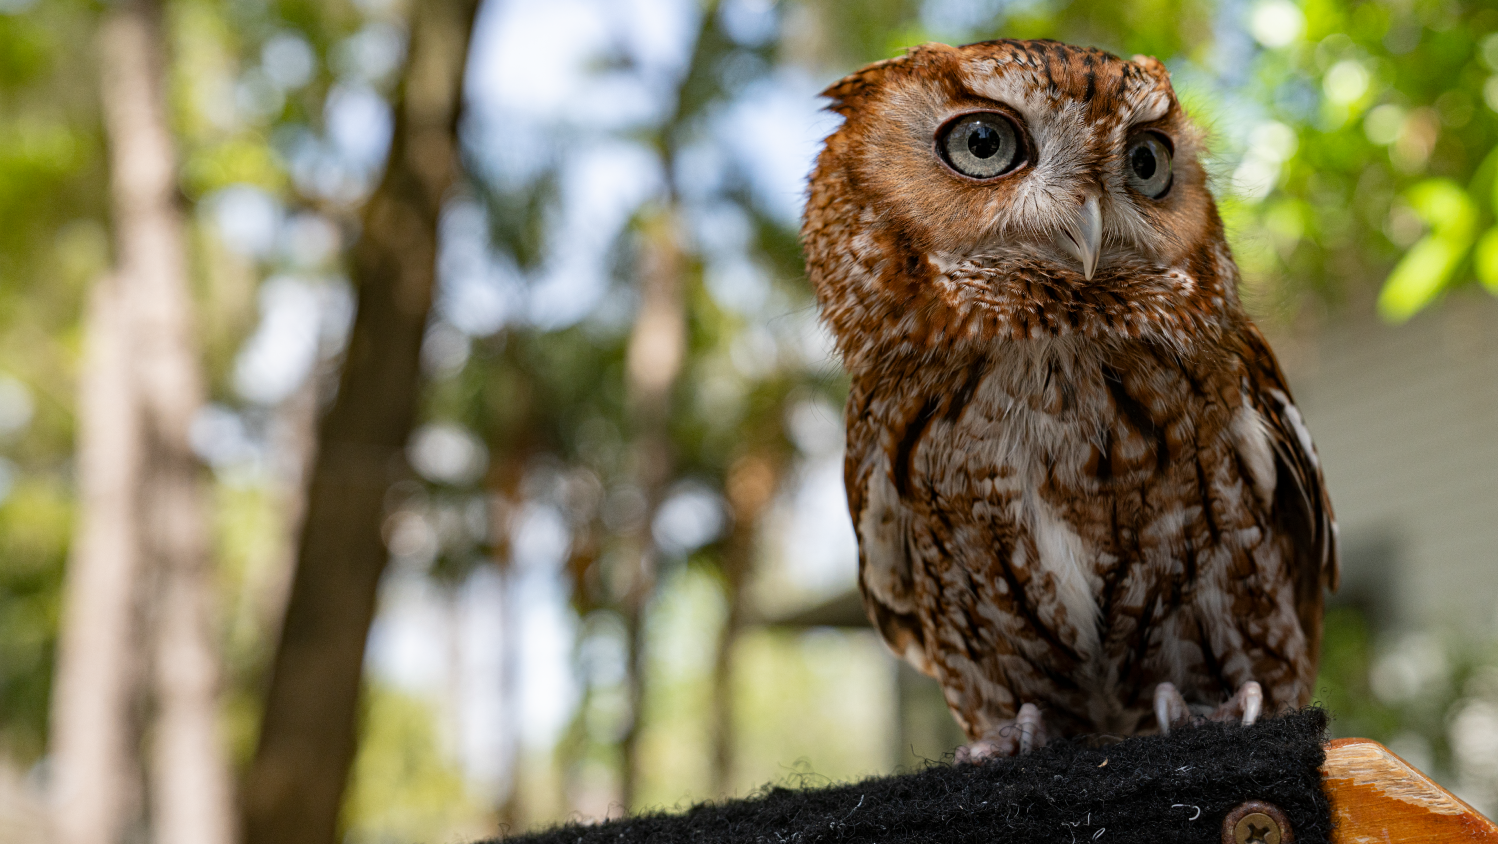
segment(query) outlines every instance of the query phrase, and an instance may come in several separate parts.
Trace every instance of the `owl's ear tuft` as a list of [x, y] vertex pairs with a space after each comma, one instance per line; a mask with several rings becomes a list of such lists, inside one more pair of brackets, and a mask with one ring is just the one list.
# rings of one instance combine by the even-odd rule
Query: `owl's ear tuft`
[[1170, 76], [1169, 72], [1159, 60], [1152, 56], [1148, 56], [1140, 54], [1136, 54], [1131, 59], [1132, 63], [1140, 66], [1155, 76], [1168, 80]]
[[931, 42], [908, 48], [904, 54], [869, 64], [836, 82], [821, 92], [821, 96], [831, 100], [828, 110], [847, 116], [856, 110], [861, 100], [878, 88], [890, 73], [901, 68], [919, 65], [938, 55], [953, 52], [955, 48], [945, 44]]
[[907, 62], [910, 56], [907, 54], [876, 62], [865, 66], [834, 83], [822, 91], [819, 95], [831, 101], [827, 109], [847, 117], [856, 109], [858, 104], [869, 92], [877, 87], [882, 79], [894, 68]]

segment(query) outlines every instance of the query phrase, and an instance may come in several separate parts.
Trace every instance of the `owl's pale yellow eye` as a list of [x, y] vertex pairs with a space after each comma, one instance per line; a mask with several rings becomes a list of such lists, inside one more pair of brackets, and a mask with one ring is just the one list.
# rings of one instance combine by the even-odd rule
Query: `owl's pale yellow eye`
[[937, 134], [937, 146], [944, 161], [960, 174], [977, 179], [988, 179], [1010, 172], [1020, 161], [1020, 144], [1017, 129], [1008, 117], [995, 112], [983, 112], [964, 115], [948, 124]]
[[1157, 132], [1144, 132], [1131, 139], [1125, 159], [1126, 175], [1130, 184], [1145, 196], [1156, 199], [1162, 198], [1169, 191], [1172, 181], [1172, 157], [1170, 147]]

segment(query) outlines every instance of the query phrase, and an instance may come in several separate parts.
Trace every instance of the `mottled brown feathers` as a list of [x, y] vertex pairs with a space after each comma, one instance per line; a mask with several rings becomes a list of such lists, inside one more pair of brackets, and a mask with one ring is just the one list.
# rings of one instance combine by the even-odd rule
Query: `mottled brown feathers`
[[[1270, 349], [1238, 304], [1237, 273], [1199, 160], [1202, 145], [1159, 62], [1048, 42], [997, 41], [957, 48], [927, 44], [849, 75], [824, 92], [845, 123], [828, 138], [813, 173], [803, 229], [809, 277], [851, 377], [846, 475], [850, 511], [860, 540], [860, 581], [871, 618], [893, 649], [941, 683], [955, 716], [975, 741], [1012, 725], [1022, 703], [1037, 704], [1053, 734], [1152, 730], [1151, 696], [1159, 683], [1172, 682], [1192, 705], [1210, 710], [1255, 680], [1271, 709], [1305, 704], [1315, 675], [1323, 589], [1336, 583], [1335, 528], [1315, 452]], [[966, 113], [991, 113], [1018, 126], [1024, 159], [1008, 174], [985, 180], [964, 177], [940, 160], [937, 133]], [[1169, 189], [1154, 199], [1139, 192], [1148, 164], [1131, 157], [1147, 132], [1172, 152]]]

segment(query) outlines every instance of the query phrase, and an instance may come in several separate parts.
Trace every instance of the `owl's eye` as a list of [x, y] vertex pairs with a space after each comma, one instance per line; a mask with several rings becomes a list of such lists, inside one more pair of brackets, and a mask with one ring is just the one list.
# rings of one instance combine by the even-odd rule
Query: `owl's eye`
[[1147, 197], [1159, 199], [1169, 191], [1172, 183], [1172, 157], [1170, 148], [1161, 136], [1153, 132], [1144, 132], [1132, 140], [1125, 158], [1126, 177], [1132, 186]]
[[943, 158], [952, 168], [964, 175], [978, 179], [992, 178], [1010, 171], [1020, 160], [1020, 150], [1017, 130], [1010, 119], [998, 113], [985, 112], [966, 115], [949, 124], [938, 136], [937, 144]]

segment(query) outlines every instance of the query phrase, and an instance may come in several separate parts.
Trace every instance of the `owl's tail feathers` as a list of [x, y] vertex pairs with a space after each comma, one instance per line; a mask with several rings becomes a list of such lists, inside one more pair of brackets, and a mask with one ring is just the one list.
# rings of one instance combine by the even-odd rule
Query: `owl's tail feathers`
[[975, 742], [958, 748], [954, 760], [957, 765], [978, 764], [990, 759], [1019, 756], [1043, 747], [1049, 740], [1041, 710], [1034, 703], [1024, 703], [1015, 718], [1004, 722]]
[[[1261, 715], [1263, 707], [1263, 693], [1260, 684], [1254, 681], [1249, 681], [1241, 685], [1234, 696], [1206, 716], [1208, 720], [1221, 721], [1239, 720], [1245, 727], [1254, 724]], [[1156, 686], [1154, 697], [1154, 709], [1161, 734], [1169, 734], [1171, 729], [1191, 722], [1194, 716], [1187, 703], [1174, 685], [1167, 681]]]

